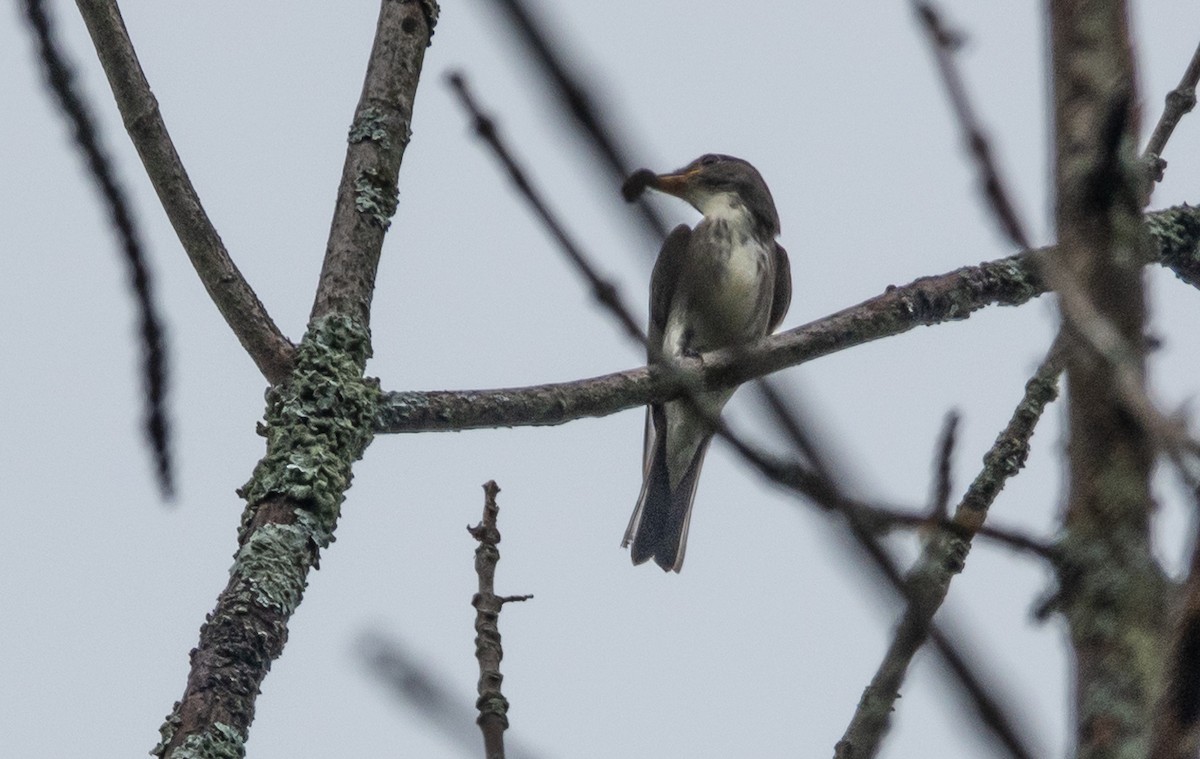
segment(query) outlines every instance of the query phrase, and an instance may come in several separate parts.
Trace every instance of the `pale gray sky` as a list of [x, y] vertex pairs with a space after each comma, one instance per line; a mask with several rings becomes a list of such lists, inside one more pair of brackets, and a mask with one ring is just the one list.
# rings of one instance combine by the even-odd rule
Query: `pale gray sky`
[[[886, 645], [895, 609], [864, 577], [827, 521], [763, 484], [718, 443], [706, 462], [682, 575], [632, 565], [618, 545], [639, 488], [642, 413], [633, 411], [561, 427], [378, 438], [358, 467], [337, 536], [292, 623], [289, 644], [265, 682], [248, 748], [252, 757], [463, 756], [362, 672], [354, 646], [367, 629], [401, 639], [470, 704], [474, 697], [472, 542], [463, 527], [479, 520], [484, 480], [502, 485], [499, 592], [536, 594], [501, 617], [512, 733], [546, 757], [829, 757]], [[0, 427], [0, 495], [8, 515], [0, 575], [0, 752], [7, 756], [142, 756], [185, 684], [188, 651], [226, 578], [242, 504], [234, 494], [260, 456], [264, 383], [204, 294], [142, 173], [73, 4], [53, 1], [59, 30], [139, 213], [169, 330], [180, 499], [169, 509], [159, 503], [143, 443], [131, 304], [111, 233], [37, 72], [24, 26], [11, 6], [0, 28], [0, 318]], [[899, 283], [1010, 253], [985, 212], [925, 45], [906, 2], [718, 2], [615, 0], [603, 3], [544, 3], [560, 43], [598, 86], [606, 112], [634, 138], [640, 164], [667, 170], [710, 150], [740, 155], [756, 164], [774, 191], [794, 269], [795, 297], [785, 328], [819, 318]], [[461, 67], [571, 229], [640, 306], [655, 245], [642, 236], [486, 0], [445, 4], [421, 87], [375, 299], [373, 372], [388, 389], [486, 388], [581, 378], [639, 365], [640, 353], [597, 307], [469, 131], [442, 74]], [[124, 3], [128, 27], [182, 157], [231, 253], [286, 334], [298, 340], [311, 304], [350, 122], [376, 20], [377, 3], [149, 3]], [[950, 406], [964, 412], [955, 483], [965, 487], [1049, 342], [1055, 318], [1048, 300], [923, 330], [788, 370], [857, 472], [860, 492], [915, 504], [926, 499], [936, 434]], [[1043, 33], [1038, 3], [981, 3], [943, 2], [948, 18], [971, 38], [960, 60], [1024, 217], [1040, 242], [1049, 240]], [[1047, 756], [1065, 749], [1066, 671], [1060, 622], [1032, 625], [1028, 611], [1048, 587], [1048, 575], [1029, 560], [980, 544], [952, 589], [949, 608], [1005, 683]], [[900, 705], [885, 757], [988, 754], [929, 657], [920, 657]], [[1134, 3], [1147, 133], [1200, 37], [1200, 6], [1187, 0]], [[1174, 404], [1196, 393], [1199, 295], [1160, 271], [1150, 271], [1155, 331], [1166, 343], [1152, 364], [1160, 397]], [[1035, 437], [1035, 459], [992, 510], [998, 523], [1052, 530], [1061, 495], [1057, 407]], [[1200, 117], [1185, 119], [1166, 153], [1171, 167], [1151, 206], [1198, 201]], [[1184, 526], [1173, 482], [1163, 479], [1164, 555], [1175, 560]], [[753, 405], [743, 396], [728, 407], [734, 424], [754, 428]], [[696, 218], [681, 202], [664, 201], [672, 222]]]

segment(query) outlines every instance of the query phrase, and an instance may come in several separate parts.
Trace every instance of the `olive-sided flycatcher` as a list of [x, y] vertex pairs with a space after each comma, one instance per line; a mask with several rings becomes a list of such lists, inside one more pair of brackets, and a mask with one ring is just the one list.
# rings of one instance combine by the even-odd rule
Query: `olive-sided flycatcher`
[[[780, 231], [779, 217], [769, 190], [758, 171], [746, 161], [726, 155], [706, 154], [675, 172], [659, 175], [643, 170], [632, 176], [624, 189], [629, 200], [647, 186], [690, 202], [705, 217], [693, 228], [680, 224], [669, 234], [660, 251], [651, 277], [649, 340], [669, 360], [722, 348], [748, 344], [772, 332], [784, 317], [791, 299], [790, 267], [786, 251], [774, 240]], [[665, 571], [679, 571], [683, 562], [689, 522], [701, 466], [713, 434], [710, 424], [691, 404], [693, 400], [714, 420], [733, 393], [733, 389], [700, 393], [695, 398], [652, 404], [648, 410], [644, 447], [642, 488], [622, 545], [630, 547], [635, 565], [652, 559]]]

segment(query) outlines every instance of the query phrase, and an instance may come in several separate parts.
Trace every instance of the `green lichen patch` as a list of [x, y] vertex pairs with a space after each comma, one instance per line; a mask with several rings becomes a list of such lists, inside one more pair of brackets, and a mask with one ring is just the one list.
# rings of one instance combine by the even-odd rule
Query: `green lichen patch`
[[1043, 288], [1039, 285], [1038, 277], [1035, 266], [1031, 266], [1030, 262], [1018, 256], [1002, 259], [989, 266], [989, 274], [995, 277], [1002, 285], [1002, 291], [1005, 296], [1004, 303], [1010, 305], [1020, 305], [1038, 296], [1043, 292]]
[[318, 543], [311, 528], [316, 520], [311, 515], [301, 514], [305, 519], [289, 525], [271, 524], [265, 525], [254, 531], [237, 553], [231, 574], [243, 577], [247, 582], [255, 602], [261, 606], [275, 609], [288, 616], [292, 614], [302, 598], [306, 583], [307, 560]]
[[218, 722], [205, 731], [188, 736], [180, 746], [171, 752], [170, 759], [242, 759], [245, 755], [245, 738], [237, 729], [229, 725]]
[[[246, 521], [253, 517], [254, 507], [270, 496], [286, 497], [317, 518], [313, 524], [295, 524], [305, 535], [276, 532], [264, 538], [261, 549], [310, 537], [321, 549], [330, 543], [345, 491], [350, 487], [352, 466], [370, 442], [380, 393], [377, 380], [362, 377], [363, 368], [370, 353], [369, 331], [348, 316], [332, 315], [313, 322], [297, 351], [295, 369], [287, 382], [269, 390], [266, 417], [267, 454], [257, 466], [249, 482], [239, 491], [248, 503]], [[292, 591], [274, 587], [269, 594], [283, 591], [280, 600], [289, 596]]]
[[180, 702], [176, 701], [174, 705], [173, 709], [159, 729], [160, 737], [160, 741], [150, 752], [151, 755], [158, 757], [163, 757], [167, 747], [170, 743], [179, 727], [182, 723], [182, 718], [179, 711], [181, 706]]
[[398, 190], [394, 181], [388, 179], [373, 169], [364, 169], [354, 181], [355, 209], [367, 217], [370, 222], [385, 230], [390, 227], [390, 220], [396, 210], [398, 203]]
[[390, 145], [390, 137], [386, 122], [386, 118], [381, 110], [373, 106], [369, 106], [361, 111], [357, 116], [349, 131], [348, 141], [352, 144], [368, 141], [372, 141], [387, 149]]
[[1058, 572], [1071, 633], [1079, 644], [1105, 642], [1110, 646], [1119, 640], [1125, 645], [1144, 641], [1146, 627], [1163, 618], [1167, 595], [1167, 582], [1146, 546], [1144, 531], [1115, 519], [1103, 519], [1092, 525], [1081, 525], [1070, 528], [1058, 544]]
[[1169, 264], [1188, 263], [1194, 266], [1200, 257], [1200, 210], [1185, 204], [1147, 216], [1145, 223], [1146, 227], [1156, 243], [1161, 260]]

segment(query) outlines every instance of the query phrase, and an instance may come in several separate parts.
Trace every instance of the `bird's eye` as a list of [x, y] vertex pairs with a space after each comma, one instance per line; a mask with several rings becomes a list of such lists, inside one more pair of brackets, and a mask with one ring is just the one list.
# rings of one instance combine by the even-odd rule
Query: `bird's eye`
[[699, 159], [699, 164], [702, 166], [709, 166], [714, 164], [718, 162], [718, 156], [711, 154], [703, 156]]

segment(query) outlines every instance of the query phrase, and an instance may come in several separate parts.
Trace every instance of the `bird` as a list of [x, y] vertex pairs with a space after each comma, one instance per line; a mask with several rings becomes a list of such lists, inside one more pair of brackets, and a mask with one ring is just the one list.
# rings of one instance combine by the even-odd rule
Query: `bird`
[[[705, 154], [680, 169], [662, 175], [643, 168], [626, 179], [622, 194], [632, 203], [647, 187], [685, 200], [704, 216], [693, 228], [680, 223], [665, 238], [651, 274], [647, 362], [672, 361], [714, 350], [747, 345], [773, 332], [784, 318], [791, 301], [791, 273], [787, 251], [776, 241], [781, 225], [772, 196], [762, 176], [749, 162], [729, 155]], [[643, 484], [621, 546], [629, 548], [635, 566], [651, 559], [665, 571], [679, 572], [683, 563], [690, 520], [701, 467], [714, 432], [711, 425], [735, 390], [705, 391], [686, 398], [651, 404], [647, 409], [643, 456]]]

